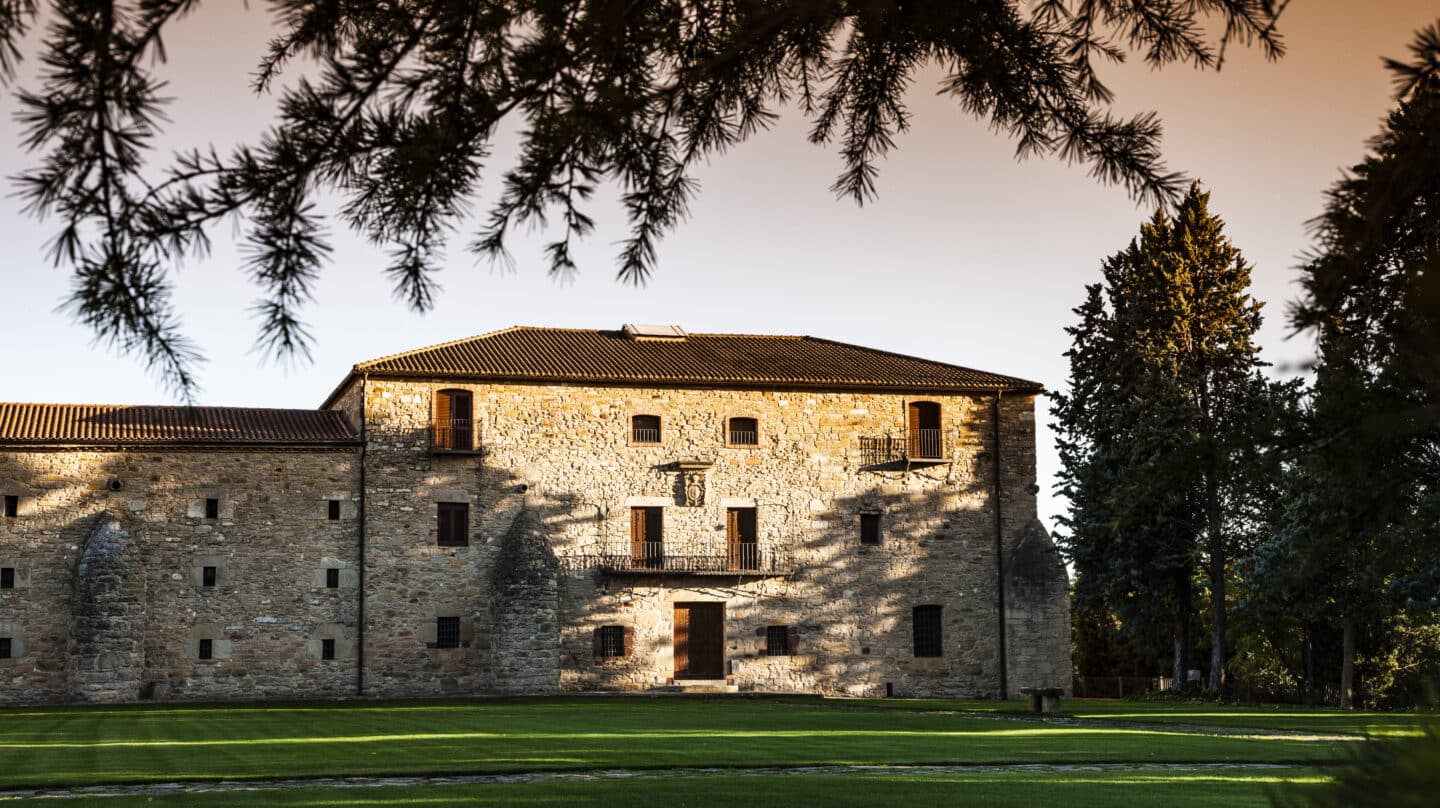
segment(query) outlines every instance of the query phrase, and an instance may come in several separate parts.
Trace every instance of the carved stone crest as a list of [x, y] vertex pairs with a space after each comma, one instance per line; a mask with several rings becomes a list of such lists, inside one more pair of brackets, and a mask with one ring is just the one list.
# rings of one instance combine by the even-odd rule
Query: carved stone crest
[[680, 460], [676, 464], [681, 476], [681, 486], [683, 491], [684, 505], [688, 507], [701, 507], [705, 504], [706, 486], [706, 473], [712, 465], [710, 461], [694, 460]]

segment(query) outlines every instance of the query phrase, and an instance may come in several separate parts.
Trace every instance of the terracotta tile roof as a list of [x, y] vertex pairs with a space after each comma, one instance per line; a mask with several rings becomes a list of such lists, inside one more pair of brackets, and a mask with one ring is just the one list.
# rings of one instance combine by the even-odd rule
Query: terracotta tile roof
[[691, 334], [682, 339], [635, 339], [619, 331], [516, 327], [360, 363], [352, 371], [382, 376], [640, 384], [667, 386], [749, 386], [892, 390], [1041, 392], [1043, 385], [1022, 379], [809, 336], [767, 336], [728, 334]]
[[143, 406], [64, 404], [0, 403], [0, 445], [316, 445], [347, 444], [356, 441], [355, 432], [342, 413], [323, 410], [258, 409], [219, 407]]

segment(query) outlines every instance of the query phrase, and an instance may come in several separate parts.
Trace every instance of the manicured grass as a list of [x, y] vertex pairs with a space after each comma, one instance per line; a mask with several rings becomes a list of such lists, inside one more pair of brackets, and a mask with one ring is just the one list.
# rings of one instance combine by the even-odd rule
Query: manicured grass
[[[1325, 773], [1308, 769], [1221, 771], [1081, 771], [1040, 774], [1027, 772], [806, 775], [726, 775], [552, 783], [321, 788], [108, 797], [96, 801], [100, 805], [118, 808], [133, 806], [195, 806], [199, 808], [238, 808], [258, 805], [310, 808], [334, 806], [492, 806], [651, 805], [684, 806], [784, 805], [788, 808], [861, 805], [950, 805], [1007, 806], [1062, 805], [1072, 808], [1142, 807], [1189, 808], [1268, 806], [1267, 793], [1276, 788], [1315, 788], [1328, 779]], [[44, 805], [64, 805], [68, 803], [45, 800]]]
[[1338, 744], [1300, 738], [1206, 736], [1127, 727], [1079, 727], [963, 716], [937, 711], [847, 709], [848, 703], [618, 697], [292, 705], [234, 705], [89, 709], [23, 709], [0, 712], [0, 787], [239, 778], [276, 778], [357, 774], [428, 774], [705, 766], [740, 767], [818, 764], [1168, 762], [1278, 762], [1308, 765], [1330, 762], [1338, 756]]
[[[1438, 720], [1435, 712], [1376, 712], [1309, 709], [1285, 705], [1215, 705], [1097, 699], [1064, 699], [1062, 704], [1065, 717], [1126, 722], [1280, 730], [1334, 734], [1393, 736], [1420, 734], [1422, 722]], [[928, 699], [859, 699], [842, 702], [853, 706], [880, 709], [925, 710], [1005, 714], [1023, 714], [1028, 712], [1028, 703], [1017, 701], [995, 701]]]

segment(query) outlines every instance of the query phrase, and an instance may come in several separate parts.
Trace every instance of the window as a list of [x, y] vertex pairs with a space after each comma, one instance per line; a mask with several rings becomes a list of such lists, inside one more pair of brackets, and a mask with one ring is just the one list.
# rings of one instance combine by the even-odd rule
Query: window
[[460, 648], [460, 619], [456, 617], [438, 617], [435, 648]]
[[758, 445], [758, 419], [747, 417], [733, 417], [728, 420], [728, 435], [727, 440], [729, 445], [740, 446], [753, 446]]
[[761, 568], [757, 525], [757, 511], [754, 507], [727, 508], [727, 547], [728, 569], [735, 570], [757, 570]]
[[871, 512], [861, 512], [860, 517], [860, 542], [864, 545], [881, 545], [881, 514], [877, 511]]
[[442, 502], [437, 504], [437, 545], [442, 546], [468, 546], [468, 503], [452, 503]]
[[596, 628], [594, 636], [594, 657], [599, 660], [627, 657], [631, 654], [632, 633], [630, 629], [624, 626], [616, 625], [609, 625]]
[[15, 585], [15, 569], [10, 567], [0, 568], [0, 589], [13, 589]]
[[661, 418], [656, 415], [634, 415], [631, 420], [631, 439], [634, 444], [657, 444], [661, 442]]
[[330, 521], [339, 520], [341, 515], [341, 504], [340, 500], [332, 500], [334, 499], [328, 501], [328, 507], [327, 516]]
[[472, 399], [470, 391], [458, 390], [441, 390], [435, 394], [435, 410], [433, 426], [432, 445], [435, 449], [445, 451], [471, 451], [474, 445], [473, 440]]
[[18, 511], [19, 497], [16, 495], [4, 495], [4, 516], [8, 518], [14, 518], [18, 516]]
[[335, 589], [339, 588], [340, 570], [337, 568], [327, 568], [325, 572], [326, 574], [326, 588]]
[[0, 637], [0, 659], [8, 659], [12, 657], [12, 638], [6, 637]]
[[321, 660], [335, 660], [336, 641], [333, 639], [322, 639], [321, 644]]
[[205, 519], [218, 519], [219, 515], [219, 498], [206, 498], [205, 503]]
[[766, 631], [766, 656], [789, 656], [797, 653], [798, 645], [798, 631], [794, 626], [767, 626]]
[[912, 622], [914, 657], [943, 657], [942, 621], [942, 607], [938, 605], [924, 605], [914, 607]]
[[197, 655], [199, 660], [213, 660], [213, 639], [199, 639], [198, 644]]
[[915, 459], [940, 459], [944, 458], [941, 424], [941, 409], [939, 403], [922, 401], [910, 403], [908, 409], [908, 457]]
[[633, 507], [631, 525], [632, 567], [640, 569], [664, 569], [663, 518], [663, 507], [650, 507]]
[[202, 569], [202, 586], [207, 587], [212, 587], [216, 586], [217, 580], [217, 566], [204, 566]]

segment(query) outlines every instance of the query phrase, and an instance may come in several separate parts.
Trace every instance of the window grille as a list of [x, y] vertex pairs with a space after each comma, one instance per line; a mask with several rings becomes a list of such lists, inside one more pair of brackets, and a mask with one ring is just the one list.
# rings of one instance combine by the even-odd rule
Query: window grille
[[881, 514], [877, 512], [865, 512], [860, 514], [860, 543], [866, 545], [881, 545]]
[[321, 655], [322, 660], [335, 660], [335, 655], [336, 641], [333, 639], [322, 639]]
[[768, 626], [766, 630], [766, 656], [789, 656], [795, 654], [795, 629], [790, 626]]
[[601, 626], [598, 630], [597, 658], [604, 659], [621, 657], [626, 656], [625, 641], [625, 631], [623, 626], [615, 625]]
[[207, 587], [212, 587], [216, 586], [217, 580], [217, 567], [213, 566], [204, 566], [202, 569], [202, 586]]
[[924, 605], [914, 607], [912, 625], [914, 657], [943, 657], [942, 616], [942, 607], [938, 605]]
[[651, 415], [634, 415], [632, 419], [632, 443], [661, 443], [661, 420], [659, 416]]
[[437, 617], [436, 648], [460, 648], [460, 619], [456, 617]]
[[739, 446], [751, 446], [758, 445], [758, 420], [754, 418], [742, 417], [729, 418], [728, 431], [728, 444]]
[[198, 651], [197, 655], [200, 660], [209, 660], [213, 659], [213, 640], [209, 639], [200, 639], [198, 642]]
[[468, 528], [469, 524], [467, 503], [443, 503], [437, 503], [437, 517], [438, 521], [437, 544], [441, 546], [468, 546]]
[[329, 520], [339, 520], [341, 513], [341, 502], [338, 500], [328, 500], [328, 507], [327, 516]]
[[335, 589], [339, 587], [340, 570], [337, 568], [328, 568], [326, 571], [326, 588]]
[[0, 589], [13, 589], [15, 585], [15, 572], [14, 568], [5, 567], [7, 568], [0, 568]]

